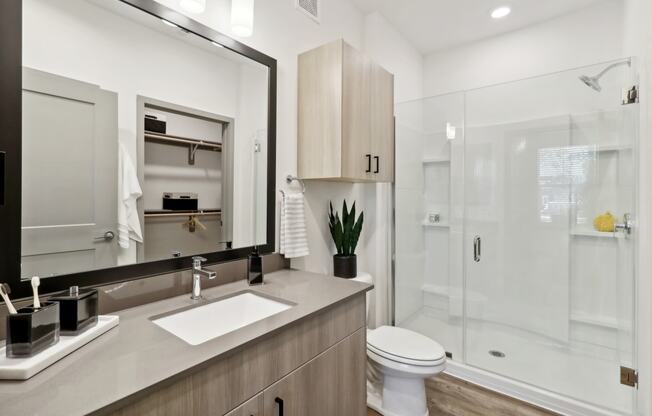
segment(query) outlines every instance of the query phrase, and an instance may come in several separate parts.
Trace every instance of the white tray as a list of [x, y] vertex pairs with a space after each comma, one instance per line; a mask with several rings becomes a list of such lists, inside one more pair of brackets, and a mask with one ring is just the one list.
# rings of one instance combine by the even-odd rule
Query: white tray
[[61, 336], [59, 342], [43, 351], [29, 358], [6, 358], [6, 347], [0, 348], [0, 379], [5, 380], [26, 380], [54, 363], [69, 354], [118, 325], [120, 317], [109, 315], [98, 317], [98, 323], [93, 327], [76, 336]]

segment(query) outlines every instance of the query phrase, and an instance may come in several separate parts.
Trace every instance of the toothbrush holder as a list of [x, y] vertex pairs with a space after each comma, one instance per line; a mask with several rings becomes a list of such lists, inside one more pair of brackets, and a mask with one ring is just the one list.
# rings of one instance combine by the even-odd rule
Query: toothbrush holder
[[68, 293], [50, 298], [49, 301], [59, 303], [60, 323], [60, 327], [61, 335], [69, 336], [78, 335], [98, 323], [98, 293], [97, 289], [91, 289], [81, 290], [76, 286], [72, 286]]
[[44, 350], [50, 346], [56, 344], [59, 340], [60, 331], [59, 314], [59, 304], [55, 302], [43, 302], [40, 308], [26, 307], [19, 309], [16, 314], [7, 315], [6, 320], [6, 356], [10, 358], [19, 358], [30, 357]]

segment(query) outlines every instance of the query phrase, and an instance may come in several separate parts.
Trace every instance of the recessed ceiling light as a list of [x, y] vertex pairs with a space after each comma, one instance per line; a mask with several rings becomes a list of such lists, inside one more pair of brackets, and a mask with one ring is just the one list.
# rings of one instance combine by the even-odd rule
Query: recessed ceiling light
[[195, 14], [200, 14], [204, 12], [206, 8], [206, 0], [180, 0], [179, 4], [181, 8], [190, 13]]
[[510, 7], [504, 6], [494, 9], [491, 13], [491, 17], [495, 19], [499, 19], [505, 17], [511, 13], [511, 11]]
[[164, 19], [161, 19], [162, 22], [167, 25], [171, 27], [177, 28], [178, 26], [175, 24], [171, 22]]

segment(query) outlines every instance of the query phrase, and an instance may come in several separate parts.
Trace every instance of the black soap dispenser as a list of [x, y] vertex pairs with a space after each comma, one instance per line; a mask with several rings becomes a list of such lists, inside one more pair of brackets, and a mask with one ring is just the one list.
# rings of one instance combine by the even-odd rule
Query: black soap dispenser
[[249, 285], [259, 285], [263, 283], [263, 279], [262, 258], [259, 254], [257, 246], [255, 246], [252, 252], [248, 258], [248, 270], [247, 276]]

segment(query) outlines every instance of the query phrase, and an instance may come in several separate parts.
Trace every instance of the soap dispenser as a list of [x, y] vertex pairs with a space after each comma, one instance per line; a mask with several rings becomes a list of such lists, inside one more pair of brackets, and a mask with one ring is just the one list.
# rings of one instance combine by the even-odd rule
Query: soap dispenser
[[259, 285], [263, 283], [262, 257], [259, 254], [257, 246], [255, 246], [252, 252], [248, 258], [248, 265], [247, 276], [249, 285]]

